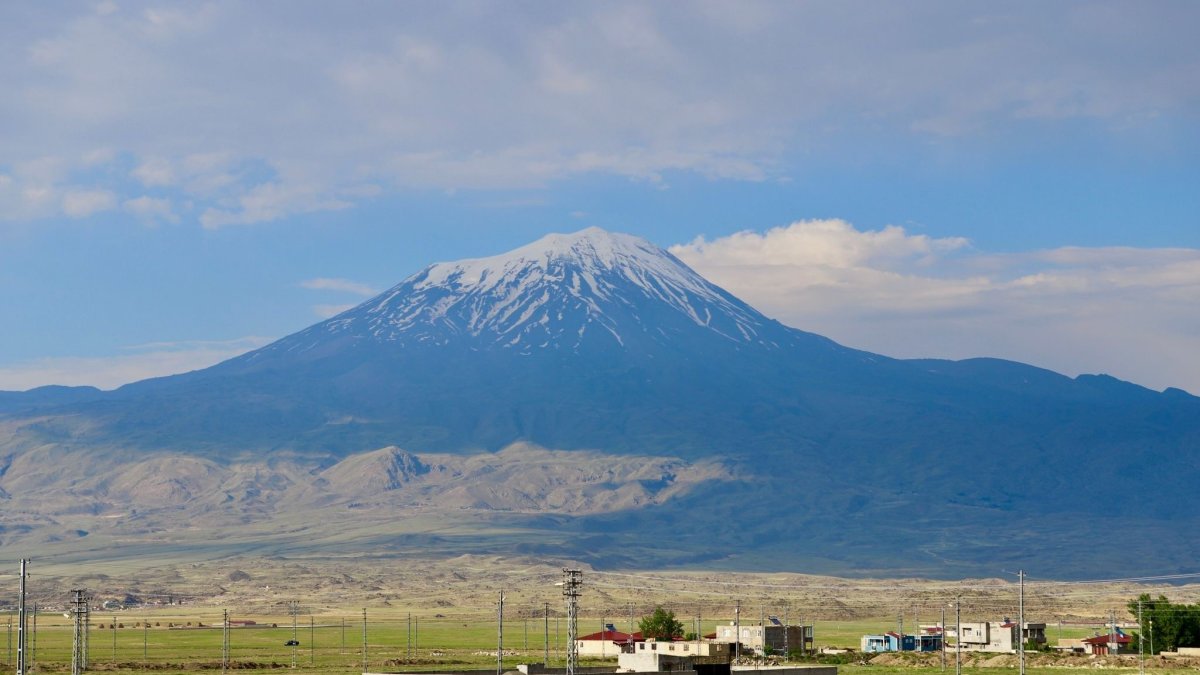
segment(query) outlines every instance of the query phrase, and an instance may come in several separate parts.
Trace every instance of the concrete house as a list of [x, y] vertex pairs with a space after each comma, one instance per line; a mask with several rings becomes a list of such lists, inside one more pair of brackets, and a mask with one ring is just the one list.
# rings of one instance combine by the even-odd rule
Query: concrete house
[[813, 648], [814, 633], [812, 625], [769, 625], [765, 626], [756, 624], [738, 626], [732, 622], [727, 625], [718, 625], [712, 639], [716, 641], [731, 644], [740, 642], [743, 648], [759, 654], [763, 653], [764, 647], [772, 653], [781, 654], [786, 650], [790, 652], [810, 652]]
[[660, 641], [649, 639], [637, 643], [631, 652], [623, 652], [618, 657], [618, 672], [645, 672], [694, 671], [700, 675], [729, 675], [732, 652], [728, 643], [697, 641]]
[[1024, 629], [1019, 631], [1017, 622], [1007, 621], [1003, 622], [964, 622], [960, 625], [957, 638], [963, 650], [981, 652], [1006, 653], [1016, 653], [1020, 643], [1021, 635], [1025, 636], [1027, 642], [1031, 640], [1040, 645], [1045, 644], [1045, 623], [1026, 623]]

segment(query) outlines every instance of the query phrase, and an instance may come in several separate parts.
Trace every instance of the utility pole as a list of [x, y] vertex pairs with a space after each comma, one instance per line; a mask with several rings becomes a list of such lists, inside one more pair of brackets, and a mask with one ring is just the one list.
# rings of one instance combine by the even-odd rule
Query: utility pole
[[497, 646], [497, 675], [502, 675], [503, 671], [503, 628], [504, 596], [503, 591], [500, 591], [498, 605], [498, 631], [497, 635], [498, 639]]
[[13, 663], [13, 650], [12, 627], [12, 616], [10, 613], [7, 618], [7, 656], [6, 663]]
[[367, 623], [367, 608], [362, 608], [362, 672], [367, 672], [368, 654]]
[[549, 666], [549, 633], [548, 629], [549, 625], [549, 604], [548, 602], [544, 604], [544, 661], [543, 665], [548, 668]]
[[1109, 655], [1117, 655], [1119, 648], [1119, 643], [1117, 642], [1117, 638], [1115, 618], [1115, 610], [1110, 610], [1110, 646]]
[[295, 669], [297, 666], [297, 654], [298, 640], [297, 625], [298, 601], [293, 600], [289, 602], [289, 610], [292, 620], [292, 639], [290, 640], [291, 650], [291, 668]]
[[1142, 601], [1139, 597], [1138, 604], [1138, 623], [1139, 633], [1138, 637], [1139, 657], [1139, 674], [1144, 675], [1145, 671], [1144, 662], [1144, 650], [1143, 646], [1144, 642], [1143, 636], [1144, 630], [1142, 612]]
[[406, 652], [406, 657], [410, 664], [413, 656], [412, 651], [412, 618], [411, 613], [407, 613]]
[[37, 628], [38, 606], [34, 604], [32, 610], [32, 614], [31, 647], [28, 662], [28, 669], [31, 673], [36, 670], [37, 648], [37, 640], [38, 632]]
[[940, 632], [940, 643], [941, 641], [940, 658], [941, 669], [944, 673], [946, 666], [946, 634], [945, 611], [944, 605], [941, 609]]
[[20, 559], [20, 568], [18, 615], [17, 656], [17, 664], [16, 675], [27, 675], [26, 652], [26, 633], [27, 627], [26, 604], [27, 568], [29, 559]]
[[229, 653], [229, 614], [228, 609], [223, 609], [222, 637], [222, 655], [221, 659], [222, 675], [226, 674], [228, 669]]
[[144, 616], [143, 625], [143, 664], [148, 663], [148, 622]]
[[315, 625], [313, 616], [310, 612], [310, 665], [315, 665]]
[[567, 607], [567, 661], [565, 675], [576, 675], [578, 663], [577, 627], [578, 617], [578, 601], [581, 593], [583, 570], [563, 568], [564, 578], [562, 584], [564, 597]]
[[961, 600], [960, 596], [956, 596], [955, 603], [956, 635], [955, 661], [956, 675], [962, 675], [961, 666]]
[[[784, 662], [787, 663], [790, 658], [790, 625], [788, 619], [788, 607], [785, 603], [784, 612]], [[804, 629], [802, 624], [801, 626], [801, 630], [802, 644], [803, 642], [803, 635]]]
[[345, 653], [345, 641], [346, 621], [345, 617], [341, 617], [340, 655]]
[[84, 599], [84, 610], [82, 632], [82, 668], [87, 671], [90, 667], [90, 606], [91, 596], [85, 594]]
[[114, 616], [110, 625], [110, 630], [112, 637], [112, 663], [116, 664], [117, 658], [117, 644], [116, 621], [116, 617]]
[[1018, 649], [1019, 657], [1019, 675], [1025, 675], [1026, 671], [1025, 648], [1025, 629], [1024, 604], [1024, 583], [1025, 575], [1023, 569], [1018, 571], [1019, 579], [1019, 612], [1018, 631], [1019, 645]]
[[736, 665], [740, 657], [740, 641], [741, 637], [740, 622], [740, 599], [736, 601], [735, 608], [735, 639], [734, 662]]

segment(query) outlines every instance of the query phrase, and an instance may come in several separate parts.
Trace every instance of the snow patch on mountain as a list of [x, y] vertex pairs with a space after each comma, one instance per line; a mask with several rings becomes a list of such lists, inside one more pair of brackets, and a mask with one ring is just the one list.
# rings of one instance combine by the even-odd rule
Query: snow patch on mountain
[[465, 341], [475, 348], [502, 348], [528, 352], [534, 349], [577, 349], [587, 341], [598, 340], [620, 348], [645, 339], [665, 344], [676, 333], [696, 326], [728, 343], [775, 345], [763, 335], [765, 326], [774, 323], [696, 273], [670, 253], [642, 238], [590, 228], [571, 234], [553, 234], [502, 255], [431, 265], [375, 298], [298, 334], [286, 350], [307, 350], [332, 337], [341, 336], [407, 345], [442, 345]]

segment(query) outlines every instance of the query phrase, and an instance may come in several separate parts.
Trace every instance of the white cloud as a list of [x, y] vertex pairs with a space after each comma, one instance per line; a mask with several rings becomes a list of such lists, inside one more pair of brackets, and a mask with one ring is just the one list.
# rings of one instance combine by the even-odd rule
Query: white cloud
[[73, 190], [65, 193], [62, 198], [62, 212], [73, 218], [83, 218], [97, 213], [115, 208], [117, 201], [117, 196], [112, 192], [105, 190]]
[[313, 312], [318, 318], [325, 319], [335, 316], [356, 306], [354, 303], [347, 304], [318, 304], [313, 306]]
[[[15, 162], [8, 171], [0, 171], [0, 220], [25, 220], [64, 215], [71, 218], [85, 218], [117, 207], [118, 194], [112, 190], [88, 186], [86, 178], [72, 176], [72, 162], [56, 155], [41, 155], [31, 159]], [[93, 148], [76, 158], [75, 169], [91, 169], [104, 166], [115, 160], [115, 152], [108, 148]]]
[[316, 278], [300, 282], [301, 287], [313, 290], [326, 290], [351, 293], [367, 297], [376, 295], [380, 292], [369, 285], [342, 278]]
[[112, 389], [134, 381], [185, 372], [207, 367], [269, 343], [271, 339], [251, 336], [227, 341], [196, 341], [146, 344], [128, 348], [130, 353], [91, 357], [49, 357], [22, 362], [0, 367], [0, 390], [23, 390], [51, 383], [70, 386], [94, 386], [104, 389]]
[[762, 235], [745, 230], [709, 243], [702, 236], [678, 250], [731, 263], [806, 265], [845, 269], [864, 265], [885, 266], [891, 263], [920, 259], [961, 249], [970, 243], [964, 238], [933, 239], [924, 235], [910, 235], [903, 228], [892, 225], [878, 231], [860, 232], [842, 219], [799, 221], [785, 227], [774, 228]]
[[1151, 128], [1195, 118], [1200, 57], [1191, 32], [1200, 11], [1187, 3], [1143, 8], [1112, 2], [1039, 4], [1035, 7], [940, 3], [918, 7], [872, 4], [869, 9], [835, 3], [762, 3], [746, 1], [729, 10], [708, 4], [619, 2], [560, 5], [379, 5], [352, 15], [333, 16], [322, 4], [192, 4], [164, 8], [141, 2], [54, 6], [29, 25], [0, 26], [1, 118], [5, 120], [4, 158], [14, 165], [53, 155], [68, 174], [95, 164], [97, 147], [110, 148], [110, 171], [91, 171], [87, 182], [21, 178], [30, 198], [0, 200], [0, 218], [35, 218], [59, 214], [34, 198], [66, 188], [114, 191], [118, 203], [137, 198], [114, 174], [129, 173], [145, 187], [170, 188], [176, 204], [193, 197], [205, 227], [255, 223], [345, 206], [368, 197], [355, 186], [450, 189], [539, 186], [581, 174], [612, 174], [661, 183], [673, 170], [732, 180], [783, 179], [781, 167], [820, 143], [860, 145], [863, 130], [926, 141], [929, 135], [987, 138], [1009, 127], [1086, 120], [1110, 129]]
[[172, 223], [178, 223], [180, 219], [173, 209], [171, 200], [164, 198], [156, 198], [144, 195], [139, 197], [125, 201], [122, 205], [124, 210], [149, 223], [161, 221]]
[[132, 171], [132, 175], [148, 187], [156, 187], [172, 185], [176, 179], [175, 172], [170, 162], [162, 158], [150, 158], [145, 160]]
[[101, 166], [113, 162], [118, 155], [114, 149], [106, 147], [97, 148], [83, 154], [80, 164], [85, 167]]
[[244, 193], [230, 205], [206, 209], [199, 220], [206, 229], [215, 229], [231, 225], [241, 225], [272, 221], [293, 214], [349, 208], [353, 204], [346, 200], [327, 194], [322, 186], [310, 183], [270, 182], [257, 185]]
[[[352, 294], [365, 297], [377, 295], [379, 291], [370, 285], [341, 278], [315, 278], [300, 282], [300, 286], [309, 290], [328, 291]], [[356, 303], [346, 303], [326, 304], [312, 305], [312, 311], [318, 318], [325, 319], [337, 315], [356, 306]]]
[[961, 358], [991, 356], [1023, 361], [1069, 374], [1104, 372], [1155, 388], [1176, 386], [1200, 393], [1200, 308], [1200, 249], [1067, 248], [994, 255], [973, 249], [963, 238], [932, 238], [892, 226], [876, 231], [860, 231], [842, 220], [798, 222], [761, 233], [743, 232], [709, 241], [702, 238], [672, 247], [670, 251], [706, 277], [788, 325], [827, 335], [845, 344], [893, 356]]

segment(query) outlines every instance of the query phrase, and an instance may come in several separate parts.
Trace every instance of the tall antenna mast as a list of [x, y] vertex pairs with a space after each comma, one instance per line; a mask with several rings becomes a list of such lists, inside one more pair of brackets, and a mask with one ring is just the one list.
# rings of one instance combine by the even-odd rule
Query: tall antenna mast
[[90, 615], [89, 598], [85, 589], [76, 589], [71, 591], [72, 595], [72, 601], [70, 613], [73, 620], [72, 664], [71, 669], [72, 675], [80, 675], [88, 669], [88, 649], [87, 632], [90, 621]]
[[582, 571], [578, 569], [571, 569], [563, 568], [564, 577], [562, 582], [563, 590], [563, 595], [566, 602], [568, 631], [567, 660], [565, 675], [576, 675], [578, 663], [577, 628], [578, 618], [578, 601], [580, 596], [582, 584]]
[[28, 559], [20, 559], [20, 571], [18, 617], [17, 658], [17, 664], [16, 675], [27, 675], [27, 629], [26, 592]]

